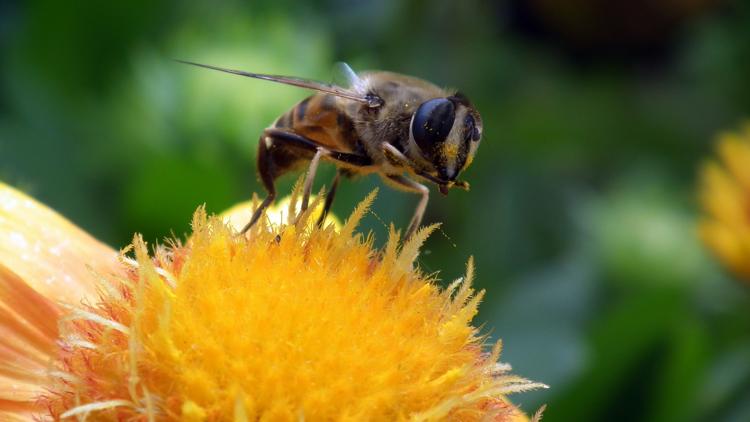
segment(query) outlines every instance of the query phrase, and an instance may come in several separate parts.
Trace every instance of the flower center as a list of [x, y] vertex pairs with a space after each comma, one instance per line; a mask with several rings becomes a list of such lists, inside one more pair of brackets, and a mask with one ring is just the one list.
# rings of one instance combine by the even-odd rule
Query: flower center
[[353, 234], [354, 224], [364, 211], [362, 206], [338, 232], [331, 228], [286, 226], [276, 231], [258, 225], [248, 239], [238, 237], [217, 218], [208, 219], [200, 210], [193, 221], [194, 233], [185, 246], [158, 249], [154, 257], [149, 257], [145, 244], [137, 238], [134, 244], [138, 264], [129, 280], [113, 283], [99, 305], [80, 311], [83, 320], [66, 327], [68, 342], [63, 348], [59, 372], [67, 374], [47, 401], [53, 416], [69, 417], [97, 411], [116, 419], [156, 418], [170, 420], [253, 420], [270, 418], [275, 420], [400, 419], [411, 417], [437, 419], [454, 415], [459, 419], [490, 414], [513, 414], [517, 410], [504, 399], [504, 393], [541, 386], [507, 374], [497, 363], [499, 346], [490, 353], [483, 352], [482, 339], [471, 324], [481, 297], [470, 288], [471, 266], [465, 280], [444, 291], [413, 267], [413, 260], [427, 232], [421, 232], [399, 250], [398, 237], [394, 235], [381, 253], [372, 250], [371, 239]]

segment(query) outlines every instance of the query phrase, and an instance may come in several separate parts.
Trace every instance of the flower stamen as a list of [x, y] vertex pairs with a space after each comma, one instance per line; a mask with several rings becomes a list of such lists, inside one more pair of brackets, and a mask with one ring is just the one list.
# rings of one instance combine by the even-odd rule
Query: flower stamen
[[60, 304], [62, 307], [70, 309], [71, 313], [65, 316], [60, 319], [61, 322], [77, 320], [85, 320], [96, 323], [120, 332], [126, 335], [130, 335], [130, 329], [127, 327], [117, 322], [92, 312], [64, 304]]
[[118, 407], [127, 407], [136, 408], [132, 402], [125, 400], [109, 400], [107, 401], [95, 402], [77, 406], [68, 410], [60, 415], [61, 418], [66, 418], [74, 416], [77, 416], [93, 412], [110, 409]]

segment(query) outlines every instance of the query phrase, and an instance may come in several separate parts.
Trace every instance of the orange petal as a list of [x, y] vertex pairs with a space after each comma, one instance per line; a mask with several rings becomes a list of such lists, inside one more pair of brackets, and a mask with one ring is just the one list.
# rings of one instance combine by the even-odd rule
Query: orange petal
[[79, 303], [82, 299], [96, 299], [96, 274], [109, 274], [118, 272], [118, 253], [101, 243], [47, 207], [11, 187], [0, 183], [0, 338], [0, 420], [30, 420], [42, 410], [37, 399], [47, 388], [49, 365], [55, 353], [58, 336], [58, 320], [63, 312], [57, 302]]
[[35, 290], [43, 295], [56, 301], [78, 303], [84, 298], [95, 298], [95, 273], [108, 274], [116, 271], [118, 254], [112, 249], [92, 237], [60, 215], [44, 205], [15, 189], [0, 183], [0, 264], [10, 269]]
[[37, 410], [36, 398], [45, 391], [48, 368], [56, 347], [55, 342], [58, 336], [57, 322], [61, 314], [60, 307], [29, 286], [17, 274], [0, 264], [0, 335], [2, 339], [0, 346], [0, 415], [3, 420], [11, 420], [11, 416], [26, 416], [26, 420], [31, 419], [29, 412]]

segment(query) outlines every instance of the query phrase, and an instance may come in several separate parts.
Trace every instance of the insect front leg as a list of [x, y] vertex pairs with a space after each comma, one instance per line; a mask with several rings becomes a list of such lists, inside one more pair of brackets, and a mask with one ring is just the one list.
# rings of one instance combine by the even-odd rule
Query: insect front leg
[[414, 167], [411, 161], [393, 145], [387, 142], [382, 142], [381, 147], [382, 151], [387, 160], [392, 164], [396, 166], [405, 167]]
[[393, 186], [402, 190], [420, 194], [421, 198], [416, 208], [413, 216], [410, 222], [405, 235], [404, 240], [408, 240], [416, 231], [420, 226], [429, 198], [429, 190], [426, 186], [412, 180], [402, 175], [391, 175], [387, 176], [387, 179]]
[[449, 189], [454, 186], [464, 190], [469, 190], [469, 183], [463, 180], [449, 181], [445, 181], [438, 178], [417, 167], [402, 153], [392, 145], [388, 143], [382, 143], [382, 150], [386, 158], [393, 164], [411, 168], [415, 173], [415, 174], [432, 182], [439, 186], [441, 193], [447, 195]]

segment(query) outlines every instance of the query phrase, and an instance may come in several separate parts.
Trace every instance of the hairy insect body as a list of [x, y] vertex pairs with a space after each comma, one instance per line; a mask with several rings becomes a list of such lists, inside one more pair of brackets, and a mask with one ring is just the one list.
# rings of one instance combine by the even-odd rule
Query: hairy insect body
[[[353, 120], [339, 101], [340, 99], [332, 95], [320, 93], [307, 97], [281, 116], [273, 123], [272, 128], [292, 132], [311, 140], [320, 146], [333, 150], [349, 153], [362, 154], [364, 150], [362, 144], [354, 126]], [[314, 150], [299, 148], [288, 149], [284, 144], [274, 143], [272, 138], [268, 137], [264, 141], [275, 156], [273, 159], [275, 164], [274, 176], [278, 177], [290, 171], [298, 170], [301, 166], [306, 166], [315, 154]], [[357, 172], [365, 172], [365, 167], [356, 167]], [[259, 154], [258, 161], [267, 159]], [[346, 168], [346, 163], [341, 165]]]
[[262, 211], [276, 198], [275, 179], [286, 173], [308, 165], [308, 173], [303, 190], [302, 209], [306, 208], [316, 170], [321, 160], [333, 163], [338, 169], [326, 197], [322, 221], [332, 203], [340, 177], [377, 173], [392, 187], [422, 195], [405, 235], [409, 238], [419, 226], [428, 201], [429, 189], [414, 178], [434, 182], [445, 195], [452, 186], [468, 190], [468, 184], [457, 179], [458, 175], [470, 165], [481, 139], [482, 123], [480, 115], [464, 95], [445, 90], [423, 80], [390, 72], [369, 72], [356, 75], [346, 66], [352, 79], [348, 88], [292, 77], [258, 74], [187, 62], [186, 63], [229, 73], [314, 89], [317, 93], [301, 101], [278, 118], [260, 137], [257, 162], [260, 179], [269, 193], [242, 232], [247, 230], [260, 218]]

